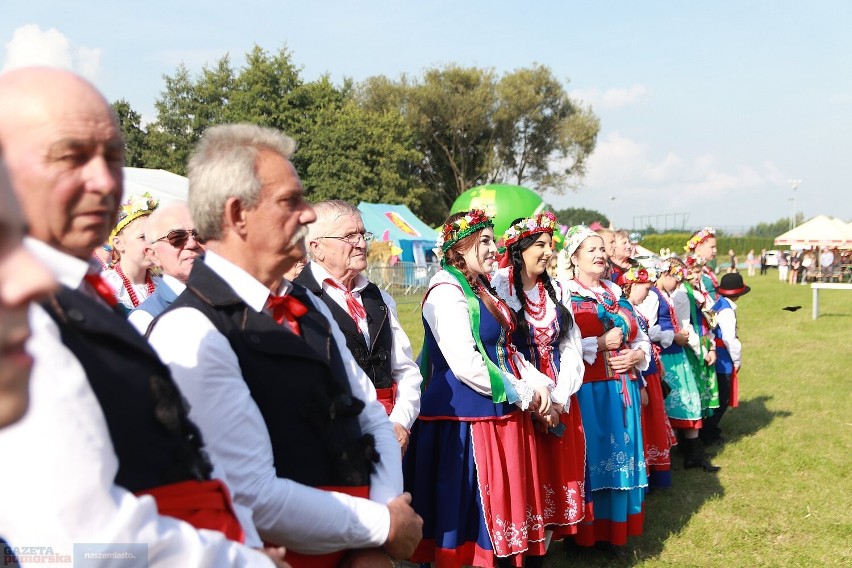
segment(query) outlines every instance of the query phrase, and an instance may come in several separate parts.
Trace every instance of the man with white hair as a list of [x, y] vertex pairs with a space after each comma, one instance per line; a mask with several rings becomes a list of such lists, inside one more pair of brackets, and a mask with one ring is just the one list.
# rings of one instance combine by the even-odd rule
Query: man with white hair
[[310, 261], [294, 281], [306, 287], [327, 305], [344, 335], [349, 349], [376, 389], [378, 397], [388, 413], [398, 441], [404, 452], [408, 444], [409, 432], [419, 414], [421, 377], [419, 369], [413, 360], [410, 342], [395, 314], [396, 306], [392, 297], [369, 281], [362, 273], [367, 267], [367, 241], [373, 236], [366, 232], [359, 209], [344, 201], [332, 200], [313, 204], [317, 220], [309, 226], [307, 242]]
[[[150, 566], [269, 565], [269, 559], [237, 543], [243, 536], [223, 483], [210, 477], [211, 468], [197, 428], [190, 422], [170, 373], [140, 335], [112, 308], [115, 299], [90, 262], [92, 250], [103, 243], [114, 224], [122, 191], [123, 142], [117, 120], [106, 100], [92, 85], [74, 74], [54, 69], [26, 68], [0, 75], [0, 144], [30, 232], [25, 245], [52, 273], [61, 286], [39, 305], [33, 305], [29, 314], [32, 336], [26, 347], [34, 359], [31, 409], [21, 422], [0, 432], [0, 454], [14, 460], [15, 466], [5, 468], [0, 486], [0, 531], [15, 547], [46, 546], [63, 559], [77, 553], [82, 543], [90, 543], [80, 553], [131, 554], [144, 553]], [[218, 530], [197, 530], [189, 524]], [[188, 522], [157, 515], [161, 512]]]
[[188, 205], [182, 201], [175, 201], [160, 206], [148, 217], [145, 230], [145, 254], [152, 263], [162, 271], [162, 281], [152, 295], [130, 313], [128, 320], [141, 334], [145, 334], [151, 321], [162, 312], [183, 292], [194, 262], [203, 252], [204, 241], [199, 235], [192, 221]]
[[189, 207], [200, 236], [208, 242], [205, 257], [195, 261], [185, 292], [152, 324], [148, 339], [169, 366], [191, 406], [190, 416], [199, 424], [212, 457], [223, 466], [236, 503], [251, 508], [256, 527], [264, 541], [288, 547], [287, 561], [294, 566], [337, 566], [348, 555], [348, 562], [378, 565], [410, 556], [422, 536], [422, 520], [410, 506], [410, 495], [402, 493], [401, 455], [392, 428], [368, 378], [354, 360], [327, 307], [299, 285], [292, 284], [282, 276], [304, 257], [306, 226], [316, 220], [290, 158], [296, 143], [276, 130], [247, 124], [210, 127], [202, 136], [189, 162]]

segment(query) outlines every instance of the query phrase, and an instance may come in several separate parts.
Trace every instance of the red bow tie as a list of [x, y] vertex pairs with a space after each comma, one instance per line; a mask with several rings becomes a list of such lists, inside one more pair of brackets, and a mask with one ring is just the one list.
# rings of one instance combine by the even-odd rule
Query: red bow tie
[[330, 286], [344, 293], [346, 303], [347, 311], [355, 322], [356, 326], [360, 326], [360, 321], [366, 321], [367, 315], [364, 307], [359, 303], [350, 290], [328, 277], [324, 282]]
[[111, 307], [117, 306], [117, 299], [115, 295], [115, 291], [112, 288], [99, 274], [89, 273], [84, 276], [84, 280], [89, 284], [98, 295], [101, 298]]
[[266, 307], [272, 310], [272, 316], [275, 321], [280, 324], [286, 322], [292, 332], [300, 336], [300, 328], [297, 319], [306, 314], [309, 310], [301, 301], [290, 295], [279, 296], [270, 294]]

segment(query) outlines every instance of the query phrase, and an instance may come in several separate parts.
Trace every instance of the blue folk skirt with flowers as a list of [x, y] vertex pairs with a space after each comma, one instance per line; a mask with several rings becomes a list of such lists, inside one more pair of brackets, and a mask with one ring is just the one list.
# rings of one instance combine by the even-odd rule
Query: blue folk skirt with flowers
[[[600, 541], [618, 545], [626, 544], [628, 536], [641, 535], [644, 518], [645, 489], [648, 484], [641, 424], [639, 382], [635, 376], [620, 376], [614, 373], [607, 363], [608, 352], [599, 352], [594, 364], [586, 366], [583, 385], [577, 393], [585, 432], [588, 470], [587, 495], [591, 495], [594, 520], [581, 522], [575, 539], [578, 544], [588, 547]], [[582, 337], [598, 337], [616, 325], [623, 328], [625, 341], [630, 341], [636, 334], [637, 325], [632, 309], [624, 300], [620, 301], [618, 313], [613, 315], [606, 313], [593, 299], [575, 294], [572, 298], [572, 306]]]

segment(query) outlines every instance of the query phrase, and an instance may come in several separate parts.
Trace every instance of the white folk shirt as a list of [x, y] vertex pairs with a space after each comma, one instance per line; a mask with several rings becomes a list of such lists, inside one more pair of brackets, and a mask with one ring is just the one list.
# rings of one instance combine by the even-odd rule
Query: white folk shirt
[[[35, 359], [30, 381], [30, 408], [21, 421], [0, 431], [0, 453], [11, 465], [4, 468], [0, 488], [0, 532], [13, 547], [38, 546], [52, 548], [54, 554], [73, 557], [73, 543], [147, 543], [148, 565], [166, 568], [176, 566], [273, 566], [266, 556], [225, 538], [222, 532], [196, 529], [183, 521], [158, 515], [155, 500], [149, 496], [137, 497], [113, 483], [119, 467], [103, 413], [78, 360], [62, 342], [58, 326], [41, 306], [33, 305], [30, 310], [31, 337], [26, 349]], [[50, 268], [61, 284], [77, 289], [90, 268], [87, 262], [60, 252], [38, 241], [27, 239], [25, 246]]]
[[[558, 344], [560, 359], [560, 366], [555, 387], [551, 393], [551, 398], [553, 402], [563, 405], [567, 411], [570, 397], [577, 392], [582, 385], [585, 367], [583, 363], [580, 327], [573, 322]], [[500, 297], [515, 311], [522, 309], [514, 285], [509, 279], [509, 268], [500, 268], [492, 278], [491, 283]], [[556, 306], [545, 290], [546, 300], [546, 308], [541, 320], [536, 320], [528, 313], [524, 311], [524, 316], [527, 321], [535, 326], [546, 327], [557, 317]], [[558, 299], [571, 314], [570, 300], [566, 305], [562, 286], [557, 282], [551, 280]], [[527, 302], [534, 304], [540, 301], [538, 285], [525, 292], [527, 296]]]
[[[392, 297], [384, 291], [380, 290], [382, 298], [388, 308], [388, 318], [393, 339], [391, 354], [391, 377], [397, 386], [397, 390], [393, 408], [389, 417], [391, 421], [399, 424], [409, 431], [419, 414], [422, 377], [419, 368], [414, 361], [410, 340], [398, 321], [396, 304]], [[325, 283], [326, 278], [333, 278], [326, 269], [315, 262], [309, 262], [304, 270], [311, 270], [315, 279], [322, 287], [323, 291], [348, 313], [344, 291]], [[371, 282], [361, 274], [357, 274], [351, 292], [354, 298], [363, 306], [361, 292]], [[367, 321], [359, 322], [359, 328], [369, 345], [370, 339]]]
[[716, 321], [721, 333], [723, 341], [731, 357], [735, 369], [739, 369], [741, 362], [742, 345], [736, 334], [736, 312], [737, 307], [734, 301], [728, 298], [731, 309], [724, 309], [716, 313]]
[[[256, 528], [264, 539], [304, 554], [320, 554], [352, 548], [379, 547], [387, 541], [390, 527], [390, 514], [386, 504], [402, 493], [401, 457], [397, 440], [383, 407], [376, 399], [375, 389], [346, 346], [345, 339], [337, 326], [330, 326], [346, 370], [353, 395], [367, 403], [358, 419], [363, 433], [373, 433], [381, 460], [372, 476], [369, 500], [310, 487], [276, 475], [270, 439], [265, 422], [243, 378], [238, 359], [228, 341], [200, 311], [192, 308], [180, 308], [166, 313], [154, 324], [149, 341], [172, 371], [174, 378], [191, 405], [190, 417], [201, 429], [207, 449], [215, 462], [223, 466], [234, 501], [252, 510]], [[250, 308], [260, 312], [264, 310], [271, 291], [244, 270], [212, 251], [207, 251], [204, 261], [207, 266], [225, 280]], [[330, 323], [334, 319], [323, 302], [312, 296], [311, 303]], [[293, 286], [284, 279], [278, 294], [287, 294]], [[299, 405], [301, 400], [282, 401], [282, 411], [286, 411], [286, 404]]]
[[[492, 392], [490, 376], [482, 355], [478, 350], [472, 334], [467, 301], [455, 278], [446, 271], [440, 270], [430, 281], [430, 290], [423, 306], [423, 316], [437, 343], [443, 356], [456, 378], [480, 394], [491, 396]], [[518, 354], [516, 362], [521, 375], [520, 379], [507, 374], [508, 380], [512, 383], [521, 399], [518, 405], [525, 411], [533, 397], [534, 389], [543, 385], [552, 390], [554, 386], [553, 381], [533, 367], [522, 355]]]

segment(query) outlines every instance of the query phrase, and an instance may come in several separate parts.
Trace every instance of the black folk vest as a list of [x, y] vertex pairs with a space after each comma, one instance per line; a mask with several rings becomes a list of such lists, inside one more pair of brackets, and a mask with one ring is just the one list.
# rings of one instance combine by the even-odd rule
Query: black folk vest
[[146, 341], [122, 316], [81, 292], [63, 286], [58, 293], [46, 299], [42, 305], [59, 327], [62, 342], [80, 362], [103, 412], [118, 461], [115, 483], [134, 493], [182, 481], [209, 479], [212, 468], [204, 452], [201, 435], [196, 425], [189, 420], [185, 403], [169, 371]]
[[365, 402], [353, 397], [348, 376], [327, 319], [311, 304], [308, 292], [297, 284], [291, 294], [308, 307], [308, 313], [298, 319], [302, 336], [295, 335], [286, 326], [278, 325], [267, 313], [258, 313], [247, 305], [224, 280], [200, 260], [196, 260], [185, 290], [169, 309], [188, 307], [201, 311], [228, 340], [238, 359], [243, 378], [264, 419], [269, 434], [277, 476], [311, 486], [365, 486], [379, 459], [372, 434], [362, 434], [358, 419]]
[[295, 280], [321, 299], [328, 307], [346, 339], [347, 346], [360, 367], [365, 371], [376, 389], [389, 388], [393, 385], [391, 353], [393, 346], [393, 337], [388, 314], [388, 309], [377, 286], [371, 283], [361, 291], [361, 297], [367, 316], [370, 344], [368, 345], [363, 335], [348, 312], [324, 292], [320, 283], [316, 281], [308, 265]]

